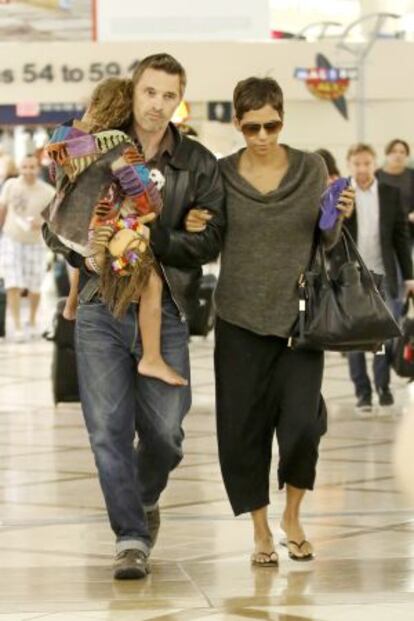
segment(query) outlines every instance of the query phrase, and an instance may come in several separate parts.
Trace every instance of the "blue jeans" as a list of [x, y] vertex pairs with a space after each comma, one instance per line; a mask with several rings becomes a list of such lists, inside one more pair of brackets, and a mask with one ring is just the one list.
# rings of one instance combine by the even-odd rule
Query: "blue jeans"
[[[76, 348], [80, 393], [83, 412], [111, 525], [117, 539], [117, 552], [134, 548], [149, 553], [149, 539], [145, 510], [155, 506], [167, 483], [170, 471], [178, 465], [182, 458], [182, 443], [184, 436], [182, 422], [191, 405], [191, 387], [173, 387], [159, 380], [138, 375], [137, 366], [142, 350], [137, 318], [137, 305], [131, 305], [125, 317], [120, 320], [115, 319], [100, 301], [79, 305], [76, 324]], [[163, 355], [166, 361], [186, 378], [190, 379], [187, 324], [180, 319], [178, 312], [170, 297], [164, 294], [163, 300], [161, 342]], [[135, 443], [137, 433], [139, 440]]]
[[[349, 364], [350, 376], [355, 386], [355, 393], [358, 398], [363, 397], [371, 398], [372, 392], [371, 382], [367, 370], [366, 357], [364, 352], [351, 352], [347, 355]], [[376, 392], [380, 392], [389, 389], [390, 379], [390, 371], [392, 360], [392, 340], [385, 343], [385, 354], [375, 354], [373, 360], [373, 372]], [[386, 299], [387, 304], [393, 315], [397, 320], [401, 313], [401, 304], [399, 300], [387, 296]]]

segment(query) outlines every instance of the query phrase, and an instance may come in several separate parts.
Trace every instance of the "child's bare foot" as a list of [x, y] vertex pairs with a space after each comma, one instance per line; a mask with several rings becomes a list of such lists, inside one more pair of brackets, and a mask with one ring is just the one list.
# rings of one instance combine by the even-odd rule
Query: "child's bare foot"
[[64, 319], [71, 321], [73, 321], [76, 319], [76, 315], [77, 305], [67, 301], [62, 312]]
[[142, 375], [159, 379], [171, 385], [178, 386], [188, 386], [188, 381], [178, 373], [161, 358], [153, 360], [151, 359], [142, 358], [138, 365], [138, 373]]

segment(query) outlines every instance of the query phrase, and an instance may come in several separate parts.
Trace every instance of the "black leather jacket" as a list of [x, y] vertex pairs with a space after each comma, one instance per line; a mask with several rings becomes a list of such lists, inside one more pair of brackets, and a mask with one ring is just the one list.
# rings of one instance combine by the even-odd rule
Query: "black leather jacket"
[[[160, 217], [151, 227], [151, 243], [154, 252], [159, 261], [173, 299], [182, 315], [187, 317], [197, 305], [197, 293], [202, 272], [201, 266], [216, 259], [221, 251], [225, 229], [224, 194], [223, 186], [216, 159], [204, 146], [180, 134], [172, 125], [176, 144], [172, 157], [167, 163], [164, 171], [165, 181], [163, 192], [163, 208]], [[42, 230], [45, 242], [52, 251], [63, 254], [72, 267], [81, 267], [81, 277], [80, 281], [81, 297], [86, 302], [96, 295], [97, 278], [86, 271], [82, 257], [69, 249], [49, 229], [45, 223]], [[206, 231], [199, 233], [187, 233], [184, 229], [184, 221], [189, 210], [196, 207], [209, 210], [213, 216], [207, 224]]]

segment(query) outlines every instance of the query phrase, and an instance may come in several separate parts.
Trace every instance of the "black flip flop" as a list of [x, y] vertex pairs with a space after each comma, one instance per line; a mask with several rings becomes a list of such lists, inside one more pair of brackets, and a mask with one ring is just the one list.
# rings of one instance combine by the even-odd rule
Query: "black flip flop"
[[304, 544], [309, 543], [306, 539], [299, 543], [295, 541], [291, 540], [286, 543], [288, 544], [285, 544], [288, 549], [288, 554], [290, 559], [296, 561], [303, 562], [307, 561], [311, 561], [315, 559], [315, 555], [312, 553], [303, 556], [299, 556], [295, 554], [289, 549], [289, 545], [294, 545], [300, 550], [303, 546]]

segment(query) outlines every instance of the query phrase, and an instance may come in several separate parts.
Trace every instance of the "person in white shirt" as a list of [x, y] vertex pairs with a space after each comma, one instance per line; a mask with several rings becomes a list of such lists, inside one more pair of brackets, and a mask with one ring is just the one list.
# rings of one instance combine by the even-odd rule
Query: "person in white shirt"
[[[350, 148], [348, 154], [348, 164], [352, 179], [351, 183], [356, 193], [356, 208], [353, 215], [345, 224], [356, 241], [362, 257], [370, 270], [385, 276], [385, 288], [387, 303], [396, 317], [401, 304], [400, 280], [399, 273], [405, 282], [405, 293], [414, 291], [413, 270], [411, 256], [409, 231], [407, 215], [404, 211], [400, 191], [396, 188], [380, 182], [375, 178], [376, 162], [376, 155], [373, 148], [366, 144], [357, 144]], [[357, 401], [357, 408], [361, 411], [369, 411], [372, 407], [372, 388], [366, 365], [365, 353], [360, 352], [351, 352], [348, 357], [351, 378], [354, 384]], [[385, 346], [385, 355], [375, 355], [373, 365], [375, 387], [381, 406], [391, 406], [394, 402], [390, 386], [391, 344]], [[335, 249], [333, 259], [336, 264], [340, 263], [344, 258], [339, 244]]]
[[23, 290], [28, 290], [29, 294], [30, 309], [29, 330], [33, 336], [36, 332], [36, 320], [40, 297], [40, 289], [46, 266], [46, 250], [41, 234], [41, 227], [43, 220], [41, 213], [49, 203], [54, 195], [55, 191], [53, 187], [38, 178], [39, 172], [39, 166], [36, 157], [28, 154], [22, 161], [20, 168], [20, 175], [5, 182], [1, 189], [0, 198], [0, 225], [3, 229], [3, 234], [0, 255], [0, 267], [4, 280], [7, 297], [7, 305], [10, 310], [14, 323], [15, 333], [15, 338], [18, 342], [24, 339], [24, 333], [22, 329], [20, 306], [21, 294]]

